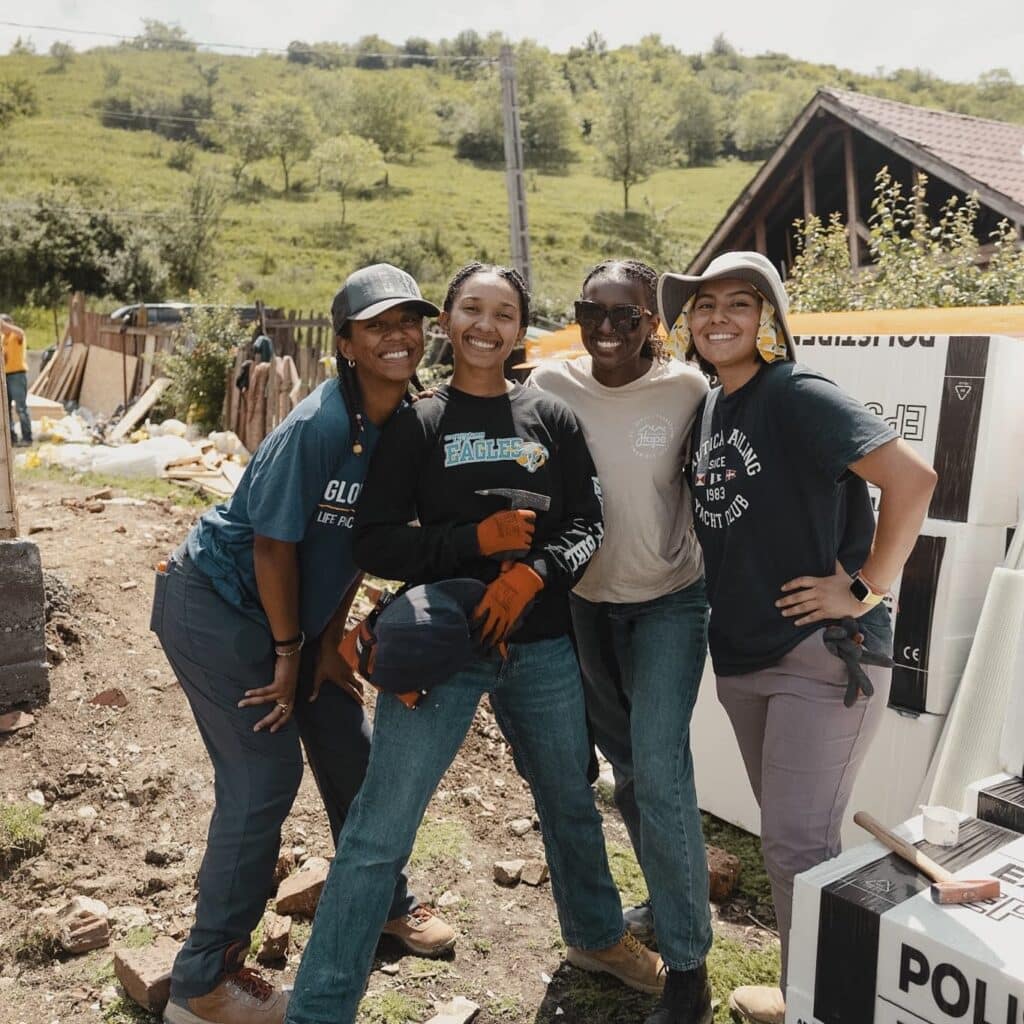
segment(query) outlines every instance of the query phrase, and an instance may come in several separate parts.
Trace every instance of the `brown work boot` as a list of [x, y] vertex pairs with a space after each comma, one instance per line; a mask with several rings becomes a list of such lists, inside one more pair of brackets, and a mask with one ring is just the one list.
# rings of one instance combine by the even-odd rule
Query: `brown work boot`
[[629, 987], [648, 994], [661, 994], [665, 984], [665, 969], [661, 958], [646, 947], [627, 931], [617, 944], [601, 950], [584, 950], [569, 946], [566, 958], [570, 964], [585, 971], [609, 973]]
[[744, 1019], [752, 1024], [785, 1024], [785, 1001], [780, 988], [769, 986], [744, 986], [734, 990], [729, 999], [729, 1009], [741, 1015]]
[[164, 1024], [283, 1024], [288, 1004], [288, 995], [276, 989], [255, 970], [243, 967], [224, 976], [219, 984], [208, 994], [190, 999], [172, 999], [165, 1008], [163, 1018]]
[[382, 934], [394, 937], [412, 953], [425, 957], [436, 957], [444, 954], [454, 947], [457, 937], [454, 929], [430, 908], [420, 904], [407, 915], [388, 921], [383, 927]]

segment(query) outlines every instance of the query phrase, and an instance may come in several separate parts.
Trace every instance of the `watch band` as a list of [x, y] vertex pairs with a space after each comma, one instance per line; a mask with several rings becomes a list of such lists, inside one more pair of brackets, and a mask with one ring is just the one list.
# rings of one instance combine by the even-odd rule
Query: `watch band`
[[873, 591], [860, 575], [856, 574], [853, 578], [849, 588], [852, 595], [862, 604], [868, 609], [872, 608], [881, 603], [886, 594]]

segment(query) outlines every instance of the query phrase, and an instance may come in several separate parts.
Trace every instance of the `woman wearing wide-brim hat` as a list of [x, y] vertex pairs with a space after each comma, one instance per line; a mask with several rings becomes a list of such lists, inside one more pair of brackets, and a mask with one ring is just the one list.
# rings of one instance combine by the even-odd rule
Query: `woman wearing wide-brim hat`
[[[151, 623], [188, 700], [213, 766], [215, 804], [199, 878], [195, 922], [175, 962], [164, 1020], [169, 1024], [281, 1024], [288, 998], [243, 963], [272, 889], [282, 826], [297, 792], [304, 769], [300, 738], [321, 794], [336, 841], [365, 772], [371, 739], [358, 684], [336, 651], [360, 576], [352, 555], [355, 510], [380, 429], [404, 402], [424, 345], [424, 318], [440, 311], [423, 299], [413, 278], [392, 265], [378, 264], [352, 273], [335, 297], [332, 309], [340, 374], [314, 389], [260, 445], [231, 498], [205, 513], [157, 576]], [[385, 931], [420, 955], [438, 955], [454, 945], [455, 932], [413, 898], [401, 873], [390, 895]]]
[[[922, 527], [936, 475], [888, 425], [822, 375], [796, 362], [787, 316], [788, 302], [779, 274], [765, 257], [748, 251], [718, 256], [700, 276], [665, 274], [659, 281], [658, 306], [676, 354], [696, 361], [717, 380], [697, 418], [692, 439], [690, 468], [696, 530], [704, 555], [710, 616], [709, 645], [720, 699], [731, 720], [762, 817], [762, 847], [773, 894], [782, 947], [782, 987], [748, 986], [733, 992], [729, 1005], [750, 1021], [782, 1024], [794, 875], [840, 852], [840, 826], [856, 775], [885, 708], [890, 680], [891, 622], [883, 600], [902, 568]], [[877, 526], [868, 491], [868, 482], [881, 490]]]

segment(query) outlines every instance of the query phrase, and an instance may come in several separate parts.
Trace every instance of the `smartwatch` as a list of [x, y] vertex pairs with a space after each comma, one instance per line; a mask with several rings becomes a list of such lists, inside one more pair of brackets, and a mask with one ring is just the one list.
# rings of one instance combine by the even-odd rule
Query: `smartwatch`
[[880, 603], [885, 597], [885, 593], [877, 593], [871, 589], [858, 572], [853, 578], [849, 588], [852, 595], [862, 604], [869, 609], [874, 607]]

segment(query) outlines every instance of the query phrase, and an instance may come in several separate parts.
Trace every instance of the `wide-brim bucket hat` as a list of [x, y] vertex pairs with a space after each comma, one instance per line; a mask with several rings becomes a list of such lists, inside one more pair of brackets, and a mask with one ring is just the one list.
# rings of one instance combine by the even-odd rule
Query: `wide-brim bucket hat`
[[760, 253], [748, 251], [732, 251], [717, 256], [700, 275], [665, 273], [659, 279], [657, 299], [661, 318], [666, 330], [671, 331], [687, 303], [699, 290], [701, 285], [712, 280], [736, 278], [753, 285], [773, 306], [777, 325], [784, 338], [789, 360], [795, 359], [795, 347], [788, 321], [789, 300], [779, 273], [768, 259]]

